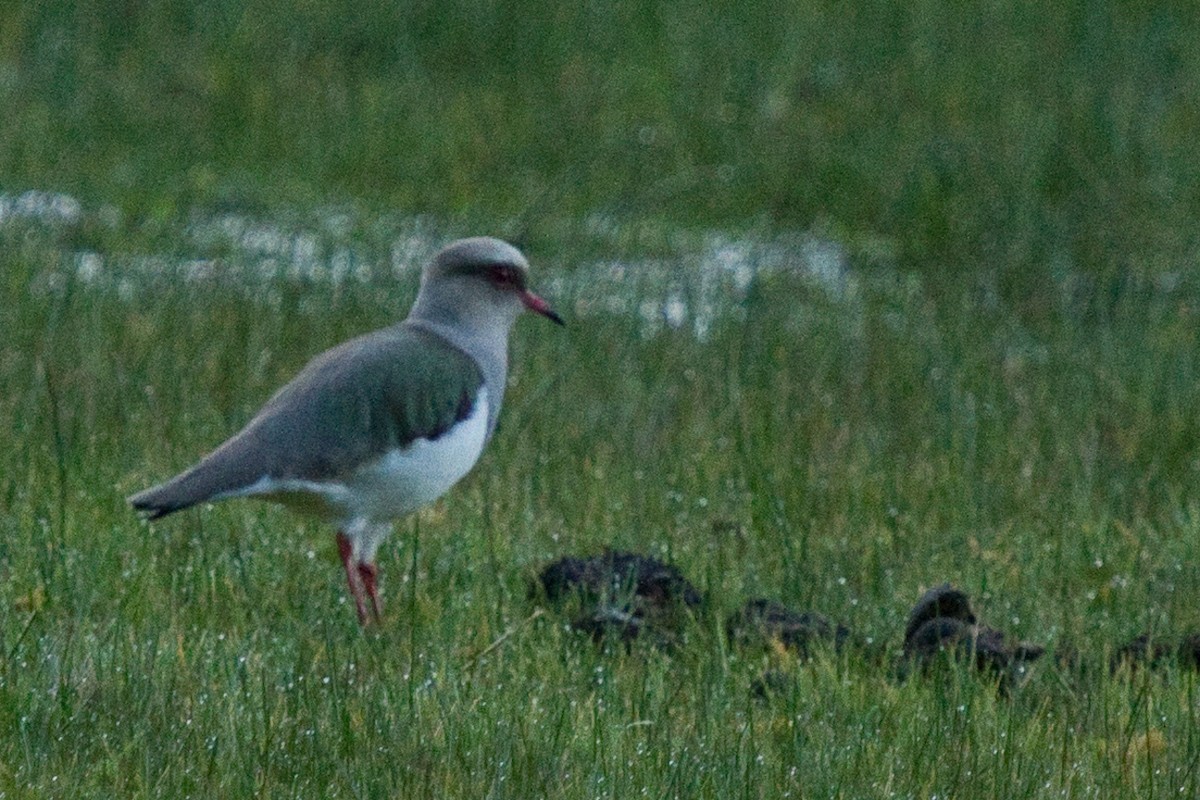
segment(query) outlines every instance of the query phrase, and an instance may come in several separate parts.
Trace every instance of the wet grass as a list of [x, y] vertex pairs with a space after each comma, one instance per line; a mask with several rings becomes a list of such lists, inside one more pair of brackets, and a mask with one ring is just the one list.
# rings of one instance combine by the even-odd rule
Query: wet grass
[[[381, 553], [386, 622], [363, 635], [347, 605], [330, 530], [269, 507], [234, 503], [186, 513], [153, 528], [137, 521], [122, 497], [186, 464], [231, 431], [311, 354], [355, 331], [386, 323], [405, 311], [416, 276], [379, 264], [352, 281], [284, 274], [247, 285], [218, 261], [198, 273], [186, 258], [148, 274], [138, 257], [109, 260], [102, 280], [83, 272], [62, 228], [5, 227], [0, 422], [10, 435], [0, 463], [0, 632], [0, 787], [8, 797], [103, 796], [893, 796], [1018, 797], [1194, 794], [1198, 760], [1196, 674], [1174, 668], [1108, 674], [1109, 653], [1144, 629], [1169, 637], [1197, 627], [1195, 382], [1197, 377], [1197, 286], [1138, 286], [1092, 298], [1079, 281], [1064, 283], [1036, 327], [980, 293], [935, 305], [919, 278], [861, 268], [844, 295], [798, 272], [768, 272], [717, 295], [730, 311], [696, 337], [692, 324], [648, 326], [637, 310], [651, 289], [609, 309], [569, 272], [602, 242], [530, 252], [572, 324], [564, 333], [525, 319], [517, 331], [514, 385], [495, 444], [470, 478], [430, 512], [400, 527]], [[1010, 698], [967, 670], [901, 683], [872, 659], [846, 653], [802, 666], [780, 652], [733, 647], [721, 634], [721, 619], [752, 595], [823, 611], [894, 655], [920, 589], [949, 579], [965, 587], [986, 620], [1027, 640], [1086, 653], [1091, 669], [1061, 669], [1047, 658]], [[674, 650], [598, 648], [528, 596], [528, 582], [543, 564], [567, 552], [594, 553], [611, 544], [671, 559], [710, 599]], [[752, 689], [766, 667], [789, 676], [763, 701]]]
[[1040, 277], [1051, 267], [1102, 275], [1167, 270], [1197, 254], [1192, 222], [1200, 213], [1200, 169], [1193, 154], [1200, 80], [1200, 13], [1186, 4], [1112, 6], [1081, 0], [1057, 4], [956, 5], [920, 0], [836, 4], [814, 1], [656, 5], [625, 2], [549, 8], [540, 0], [393, 5], [220, 0], [203, 4], [65, 1], [6, 3], [0, 18], [0, 170], [9, 190], [59, 188], [98, 203], [115, 203], [152, 222], [210, 205], [277, 209], [347, 201], [411, 213], [518, 218], [536, 235], [600, 209], [629, 221], [657, 217], [675, 224], [822, 226], [841, 239], [883, 236], [912, 269], [948, 274], [984, 269], [1002, 274], [1002, 289], [1025, 300], [1041, 293]]
[[[73, 2], [0, 5], [0, 614], [0, 797], [1195, 797], [1200, 791], [1198, 674], [1174, 667], [1109, 673], [1108, 655], [1143, 630], [1168, 638], [1198, 629], [1200, 286], [1194, 273], [1200, 178], [1194, 153], [1200, 21], [1189, 6], [1014, 5], [985, 8], [931, 2], [635, 5], [443, 5]], [[237, 503], [188, 512], [153, 528], [135, 519], [122, 498], [187, 464], [236, 428], [316, 351], [405, 313], [417, 278], [398, 266], [454, 236], [484, 231], [521, 239], [569, 329], [520, 322], [512, 385], [496, 441], [473, 474], [432, 510], [400, 526], [380, 554], [386, 621], [363, 635], [346, 604], [331, 531], [269, 507]], [[1042, 661], [1011, 695], [958, 667], [904, 683], [859, 654], [826, 655], [811, 663], [728, 643], [720, 622], [751, 596], [822, 611], [893, 656], [921, 589], [949, 580], [965, 589], [984, 620], [1023, 639], [1087, 655], [1088, 670]], [[528, 595], [529, 580], [552, 558], [612, 546], [670, 560], [709, 597], [675, 649], [596, 647]], [[830, 243], [850, 278], [820, 281], [798, 267], [811, 244]], [[784, 266], [755, 275], [713, 270], [725, 242], [743, 264]], [[768, 667], [784, 677], [764, 700], [752, 689]]]

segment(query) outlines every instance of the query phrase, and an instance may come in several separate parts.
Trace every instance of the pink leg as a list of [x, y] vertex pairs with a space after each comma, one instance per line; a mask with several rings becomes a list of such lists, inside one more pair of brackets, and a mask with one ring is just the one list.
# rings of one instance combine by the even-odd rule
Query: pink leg
[[[351, 541], [344, 533], [339, 531], [336, 538], [339, 553], [345, 570], [348, 587], [351, 595], [354, 600], [360, 625], [366, 626], [367, 622], [367, 617], [363, 595], [363, 582], [360, 578], [360, 570], [354, 570], [352, 563], [353, 549]], [[374, 603], [374, 594], [372, 585], [372, 599]]]
[[358, 566], [358, 572], [362, 583], [365, 588], [371, 603], [374, 620], [377, 624], [381, 621], [381, 606], [377, 590], [377, 567], [374, 563], [360, 562]]

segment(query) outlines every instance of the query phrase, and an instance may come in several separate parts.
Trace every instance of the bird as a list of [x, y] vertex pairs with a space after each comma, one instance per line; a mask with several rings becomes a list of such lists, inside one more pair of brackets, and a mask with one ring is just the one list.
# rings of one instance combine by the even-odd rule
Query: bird
[[316, 356], [289, 382], [279, 389], [243, 428], [179, 475], [127, 498], [134, 509], [151, 521], [199, 504], [236, 498], [258, 498], [336, 525], [336, 543], [360, 626], [381, 622], [376, 553], [395, 522], [439, 498], [472, 469], [495, 431], [506, 388], [509, 336], [517, 318], [528, 310], [562, 326], [565, 320], [528, 287], [529, 263], [516, 247], [495, 237], [474, 237], [453, 241], [438, 252], [423, 269], [417, 296], [407, 317], [398, 323], [349, 340]]

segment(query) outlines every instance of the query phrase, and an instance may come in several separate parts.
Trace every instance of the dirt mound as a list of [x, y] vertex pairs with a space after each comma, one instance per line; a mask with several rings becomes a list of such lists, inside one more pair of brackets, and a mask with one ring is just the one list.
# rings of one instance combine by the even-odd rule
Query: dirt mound
[[[946, 582], [926, 592], [911, 610], [905, 632], [903, 651], [908, 666], [925, 671], [945, 654], [970, 661], [980, 671], [987, 672], [1000, 679], [1003, 685], [1010, 685], [1024, 676], [1027, 665], [1041, 657], [1045, 652], [1042, 646], [1014, 640], [1000, 630], [979, 622], [966, 593]], [[902, 669], [902, 674], [908, 674], [912, 669]]]
[[[996, 680], [1005, 692], [1027, 681], [1031, 665], [1045, 654], [1045, 647], [1021, 640], [979, 619], [966, 592], [945, 582], [923, 593], [907, 616], [899, 658], [883, 645], [865, 645], [844, 625], [815, 610], [796, 611], [771, 598], [752, 598], [726, 619], [726, 632], [732, 644], [739, 647], [763, 647], [805, 662], [824, 649], [835, 654], [852, 645], [872, 664], [900, 679], [934, 673], [939, 663], [961, 662]], [[701, 593], [675, 566], [639, 553], [608, 550], [591, 557], [564, 556], [542, 568], [536, 580], [535, 592], [570, 618], [572, 626], [599, 641], [613, 637], [626, 643], [649, 634], [656, 643], [673, 643], [704, 602]], [[1200, 631], [1185, 636], [1177, 643], [1142, 633], [1116, 650], [1108, 663], [1109, 669], [1167, 666], [1173, 664], [1200, 671]], [[1064, 642], [1058, 646], [1054, 659], [1060, 670], [1084, 671], [1089, 662], [1104, 670], [1104, 656], [1088, 658]], [[769, 669], [755, 685], [772, 688], [788, 683], [788, 669]]]
[[744, 646], [759, 643], [777, 642], [803, 659], [807, 659], [815, 648], [825, 647], [835, 650], [841, 650], [851, 638], [851, 630], [816, 611], [797, 612], [776, 601], [767, 599], [755, 599], [748, 602], [727, 620], [727, 629], [732, 642]]
[[1109, 666], [1113, 672], [1122, 668], [1135, 669], [1145, 667], [1153, 669], [1166, 667], [1174, 663], [1185, 669], [1200, 670], [1200, 631], [1185, 635], [1176, 644], [1170, 640], [1155, 636], [1148, 632], [1143, 632], [1116, 650], [1113, 654]]
[[573, 610], [572, 626], [599, 640], [614, 635], [627, 642], [650, 630], [663, 637], [675, 634], [688, 616], [688, 610], [698, 608], [703, 600], [700, 593], [676, 567], [650, 557], [634, 553], [610, 550], [593, 557], [563, 557], [546, 566], [538, 575], [539, 590], [552, 605]]

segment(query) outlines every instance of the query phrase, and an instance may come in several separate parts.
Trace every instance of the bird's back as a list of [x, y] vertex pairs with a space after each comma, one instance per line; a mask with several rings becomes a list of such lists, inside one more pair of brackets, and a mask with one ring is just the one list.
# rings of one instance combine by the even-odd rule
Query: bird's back
[[243, 429], [186, 472], [130, 498], [130, 503], [153, 519], [202, 502], [240, 495], [260, 481], [344, 482], [362, 465], [408, 446], [415, 439], [436, 440], [472, 413], [483, 386], [483, 376], [474, 360], [432, 332], [403, 323], [346, 342], [316, 357], [290, 382], [280, 389]]

